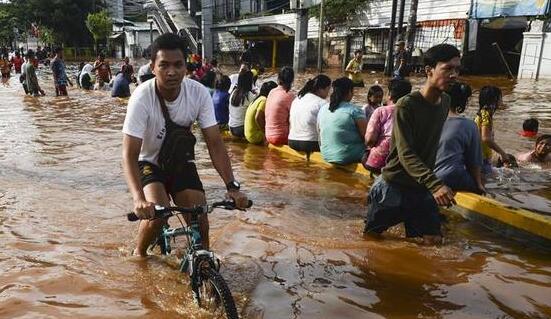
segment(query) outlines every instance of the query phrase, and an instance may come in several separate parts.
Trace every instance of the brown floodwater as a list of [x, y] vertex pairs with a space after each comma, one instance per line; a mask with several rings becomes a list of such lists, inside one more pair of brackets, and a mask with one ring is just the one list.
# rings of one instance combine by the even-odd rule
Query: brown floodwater
[[[230, 142], [228, 146], [236, 174], [256, 204], [247, 212], [216, 211], [211, 216], [212, 248], [222, 259], [222, 273], [232, 287], [242, 318], [551, 318], [551, 252], [539, 246], [513, 241], [452, 214], [448, 214], [445, 245], [437, 247], [427, 247], [403, 240], [401, 228], [393, 229], [385, 241], [364, 240], [361, 236], [365, 211], [364, 201], [370, 182], [364, 177], [327, 169], [256, 146]], [[177, 270], [177, 258], [153, 256], [144, 260], [130, 256], [137, 225], [125, 220], [132, 203], [121, 172], [121, 130], [125, 112], [125, 101], [111, 98], [107, 92], [86, 92], [70, 88], [68, 97], [54, 98], [49, 72], [39, 74], [48, 96], [39, 98], [26, 97], [14, 77], [8, 87], [0, 86], [0, 296], [0, 318], [212, 318], [192, 303], [187, 281]], [[509, 81], [504, 78], [466, 78], [477, 88], [486, 83], [495, 83], [504, 88], [506, 109], [496, 115], [497, 141], [513, 152], [529, 149], [534, 142], [517, 137], [522, 120], [530, 115], [538, 116], [543, 132], [551, 126], [551, 82]], [[498, 180], [492, 188], [495, 193], [528, 207], [536, 197], [539, 211], [549, 207], [549, 174], [536, 167], [526, 167]], [[197, 150], [199, 170], [210, 200], [217, 200], [224, 195], [224, 186], [210, 163], [204, 144], [200, 142]], [[373, 82], [380, 74], [366, 75], [366, 81]], [[357, 95], [358, 102], [366, 99], [364, 90]], [[297, 82], [303, 82], [307, 75], [301, 75]], [[414, 79], [417, 86], [422, 79]]]

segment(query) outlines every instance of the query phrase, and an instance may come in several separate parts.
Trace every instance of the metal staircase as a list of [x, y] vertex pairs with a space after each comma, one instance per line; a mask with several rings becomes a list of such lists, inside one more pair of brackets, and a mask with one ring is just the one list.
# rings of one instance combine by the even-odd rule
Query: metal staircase
[[199, 34], [199, 27], [189, 13], [187, 9], [183, 4], [181, 0], [151, 0], [152, 5], [147, 6], [150, 15], [155, 21], [160, 30], [164, 33], [170, 32], [178, 34], [184, 37], [188, 40], [191, 50], [198, 53], [200, 49], [197, 37], [193, 34]]

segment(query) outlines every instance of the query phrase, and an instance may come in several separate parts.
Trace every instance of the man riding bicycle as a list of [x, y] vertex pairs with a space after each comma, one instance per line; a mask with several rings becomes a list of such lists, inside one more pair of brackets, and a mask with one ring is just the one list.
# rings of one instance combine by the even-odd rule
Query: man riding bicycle
[[[238, 208], [246, 208], [248, 203], [247, 196], [240, 191], [240, 185], [234, 178], [230, 160], [218, 128], [214, 112], [213, 102], [207, 89], [194, 80], [184, 79], [186, 72], [185, 54], [187, 47], [185, 40], [175, 34], [164, 34], [156, 39], [152, 45], [151, 66], [155, 78], [145, 82], [135, 90], [129, 101], [123, 129], [123, 168], [126, 180], [134, 201], [134, 211], [139, 218], [144, 219], [140, 222], [135, 254], [146, 257], [148, 246], [159, 232], [164, 220], [146, 220], [154, 217], [154, 205], [169, 206], [170, 197], [177, 206], [190, 207], [207, 203], [194, 161], [194, 152], [195, 138], [191, 132], [191, 125], [197, 121], [204, 137], [213, 164], [226, 185], [228, 191], [227, 195], [234, 200]], [[207, 217], [204, 213], [200, 218], [201, 235], [205, 248], [209, 249], [209, 226]]]

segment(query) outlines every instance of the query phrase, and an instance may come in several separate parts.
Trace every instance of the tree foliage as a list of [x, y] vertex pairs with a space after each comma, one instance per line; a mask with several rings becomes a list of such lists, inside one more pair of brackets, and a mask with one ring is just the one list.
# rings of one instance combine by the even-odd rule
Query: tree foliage
[[[50, 34], [46, 36], [51, 41], [73, 46], [78, 46], [89, 45], [92, 41], [92, 37], [85, 24], [86, 18], [90, 12], [94, 12], [101, 7], [102, 0], [11, 0], [5, 3], [0, 3], [0, 41], [6, 37], [13, 36], [13, 27], [18, 28], [22, 34], [31, 29], [31, 24], [35, 24], [39, 26], [39, 31], [42, 38], [42, 30], [46, 30]], [[2, 13], [8, 14], [11, 25], [6, 25], [2, 19]]]
[[93, 37], [96, 42], [106, 39], [110, 35], [112, 31], [112, 21], [107, 11], [103, 10], [96, 13], [92, 13], [88, 14], [86, 21], [86, 25]]
[[[353, 19], [365, 6], [365, 4], [370, 0], [325, 0], [324, 5], [324, 10], [325, 22], [324, 24], [326, 29], [331, 29], [336, 25], [344, 23]], [[309, 9], [310, 16], [315, 17], [319, 17], [319, 13], [320, 5], [313, 7]]]

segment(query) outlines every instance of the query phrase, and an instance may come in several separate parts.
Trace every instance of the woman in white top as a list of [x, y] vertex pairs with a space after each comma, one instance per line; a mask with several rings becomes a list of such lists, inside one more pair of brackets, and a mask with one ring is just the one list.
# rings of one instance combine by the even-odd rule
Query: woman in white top
[[244, 125], [247, 108], [251, 102], [255, 99], [255, 95], [252, 91], [253, 79], [253, 75], [251, 71], [240, 72], [238, 79], [238, 84], [231, 94], [230, 98], [229, 115], [229, 120], [228, 124], [231, 134], [236, 137], [245, 138]]
[[297, 96], [292, 103], [290, 111], [290, 132], [288, 138], [288, 143], [290, 147], [298, 151], [302, 151], [308, 153], [320, 151], [319, 144], [319, 139], [317, 125], [317, 119], [319, 111], [323, 106], [329, 104], [326, 100], [331, 87], [331, 79], [325, 75], [321, 74], [309, 80], [299, 92]]

